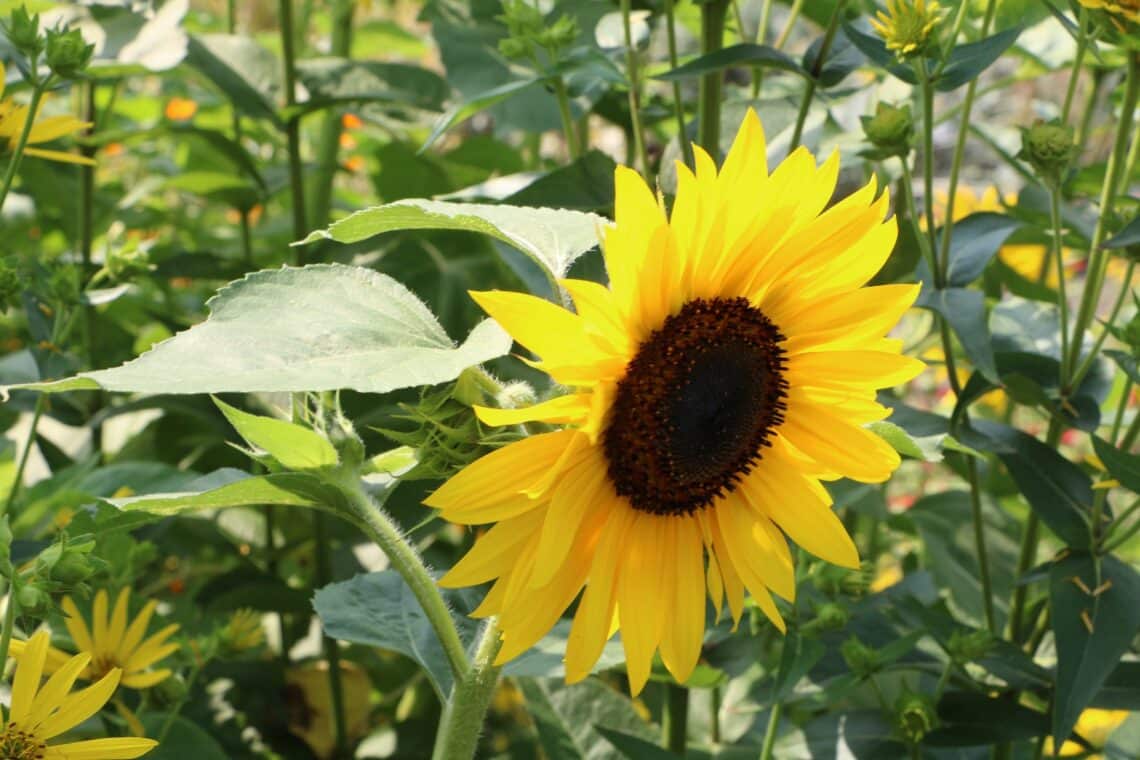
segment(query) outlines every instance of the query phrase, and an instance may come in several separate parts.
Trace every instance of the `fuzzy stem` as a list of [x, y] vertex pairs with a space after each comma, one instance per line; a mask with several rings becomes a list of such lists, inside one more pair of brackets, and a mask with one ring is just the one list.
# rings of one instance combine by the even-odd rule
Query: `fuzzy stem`
[[496, 618], [491, 618], [485, 626], [476, 650], [474, 661], [467, 676], [457, 680], [442, 716], [437, 732], [432, 760], [469, 760], [474, 757], [486, 712], [498, 681], [500, 668], [493, 663], [501, 644], [500, 634]]
[[[708, 152], [715, 160], [719, 158], [720, 119], [721, 113], [723, 76], [721, 71], [715, 71], [704, 74], [700, 79], [698, 100], [699, 104], [698, 144]], [[711, 0], [701, 5], [701, 55], [708, 55], [722, 48], [728, 0]]]

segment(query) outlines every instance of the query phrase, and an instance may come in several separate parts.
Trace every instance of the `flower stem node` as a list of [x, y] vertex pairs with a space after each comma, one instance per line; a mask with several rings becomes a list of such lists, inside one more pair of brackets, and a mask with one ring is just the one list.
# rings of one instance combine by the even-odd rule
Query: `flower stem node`
[[896, 107], [886, 103], [879, 102], [874, 115], [861, 117], [864, 133], [868, 141], [874, 147], [864, 155], [873, 160], [880, 160], [891, 157], [902, 157], [908, 155], [913, 144], [914, 124], [910, 106]]
[[939, 50], [937, 28], [945, 16], [945, 12], [936, 0], [888, 0], [886, 12], [880, 11], [869, 22], [886, 44], [887, 49], [893, 51], [900, 60], [922, 56]]
[[850, 671], [860, 679], [866, 678], [871, 676], [881, 669], [882, 660], [877, 650], [866, 646], [857, 636], [853, 635], [844, 641], [840, 648], [841, 654]]
[[79, 29], [49, 29], [46, 34], [46, 61], [50, 69], [61, 79], [74, 79], [83, 75], [93, 56], [94, 45], [86, 43]]
[[925, 695], [905, 690], [895, 703], [895, 724], [899, 732], [906, 741], [912, 744], [920, 743], [926, 735], [937, 726], [938, 722], [936, 710], [932, 700]]
[[1022, 128], [1022, 148], [1018, 156], [1029, 163], [1043, 182], [1048, 186], [1054, 188], [1059, 186], [1064, 175], [1070, 164], [1076, 156], [1077, 150], [1073, 129], [1056, 121], [1047, 122], [1039, 121], [1028, 129]]

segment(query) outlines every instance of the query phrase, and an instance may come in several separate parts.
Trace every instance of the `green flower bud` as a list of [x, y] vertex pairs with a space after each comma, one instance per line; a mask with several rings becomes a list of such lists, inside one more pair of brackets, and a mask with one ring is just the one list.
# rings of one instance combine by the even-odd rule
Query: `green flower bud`
[[914, 125], [910, 105], [905, 105], [899, 108], [880, 102], [877, 106], [874, 116], [862, 116], [861, 120], [866, 138], [876, 149], [876, 157], [905, 156], [910, 150], [914, 134]]
[[498, 46], [499, 52], [506, 58], [513, 60], [524, 58], [528, 56], [530, 52], [530, 47], [525, 40], [513, 37], [506, 37], [499, 41]]
[[95, 570], [88, 555], [77, 551], [67, 550], [51, 570], [49, 576], [51, 580], [68, 587], [72, 587], [82, 582], [91, 576]]
[[861, 679], [871, 676], [881, 668], [881, 659], [878, 652], [862, 643], [857, 636], [852, 636], [844, 641], [840, 648], [841, 654], [850, 671]]
[[53, 608], [51, 596], [35, 585], [24, 585], [17, 588], [16, 599], [20, 613], [35, 618], [44, 618]]
[[148, 250], [139, 246], [136, 241], [130, 241], [126, 244], [109, 251], [106, 257], [105, 265], [109, 274], [116, 280], [126, 279], [135, 274], [147, 271], [150, 267]]
[[12, 11], [9, 21], [4, 26], [5, 33], [14, 48], [29, 58], [35, 58], [43, 50], [44, 41], [39, 32], [39, 14], [30, 15], [24, 5]]
[[843, 629], [850, 621], [850, 615], [845, 606], [835, 602], [829, 602], [824, 604], [817, 609], [815, 618], [802, 626], [802, 633], [807, 636], [815, 635], [824, 632]]
[[532, 386], [524, 381], [506, 383], [496, 397], [496, 403], [500, 408], [509, 409], [517, 409], [535, 404], [538, 398]]
[[985, 656], [988, 651], [992, 648], [994, 641], [992, 634], [984, 630], [969, 631], [963, 629], [954, 631], [947, 645], [947, 650], [953, 659], [958, 662], [963, 663], [975, 661]]
[[908, 691], [903, 693], [895, 703], [895, 724], [902, 737], [910, 743], [917, 744], [936, 726], [938, 721], [935, 707], [931, 699], [924, 695]]
[[812, 577], [813, 584], [819, 591], [830, 596], [836, 596], [843, 594], [857, 597], [863, 595], [868, 589], [873, 578], [869, 563], [863, 563], [859, 569], [855, 571], [826, 563], [818, 563], [815, 568]]
[[573, 44], [579, 33], [578, 22], [572, 17], [563, 15], [556, 20], [554, 24], [547, 26], [537, 35], [536, 40], [539, 45], [547, 49], [552, 57], [557, 57], [559, 52]]
[[81, 75], [90, 63], [94, 50], [94, 45], [87, 44], [78, 29], [61, 30], [50, 28], [47, 32], [46, 47], [46, 60], [48, 65], [57, 76], [66, 79], [73, 79]]
[[1050, 187], [1058, 186], [1065, 172], [1077, 153], [1073, 130], [1068, 126], [1055, 122], [1039, 122], [1032, 127], [1022, 130], [1022, 148], [1018, 157], [1029, 162], [1043, 182]]
[[173, 706], [182, 702], [188, 694], [188, 686], [179, 674], [173, 674], [152, 687], [147, 692], [147, 697], [152, 700], [159, 706]]

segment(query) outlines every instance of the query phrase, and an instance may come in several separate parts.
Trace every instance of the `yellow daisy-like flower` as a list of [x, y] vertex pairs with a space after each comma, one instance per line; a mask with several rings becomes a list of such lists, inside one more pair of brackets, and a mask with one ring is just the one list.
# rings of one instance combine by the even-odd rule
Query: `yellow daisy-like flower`
[[884, 41], [888, 50], [895, 51], [899, 57], [905, 57], [913, 53], [922, 52], [935, 29], [943, 18], [943, 10], [936, 0], [887, 0], [887, 12], [877, 11], [876, 17], [869, 20], [874, 29]]
[[[62, 162], [89, 165], [94, 165], [94, 160], [74, 153], [30, 147], [34, 144], [49, 142], [90, 127], [91, 123], [82, 121], [74, 117], [62, 115], [39, 118], [38, 111], [28, 139], [25, 154]], [[11, 98], [3, 99], [6, 70], [0, 62], [0, 140], [6, 141], [9, 150], [14, 150], [18, 143], [28, 117], [29, 107], [16, 104]]]
[[807, 551], [843, 566], [858, 568], [857, 550], [834, 513], [819, 479], [847, 477], [866, 482], [884, 482], [900, 462], [895, 450], [863, 426], [890, 413], [875, 400], [876, 389], [903, 383], [922, 371], [922, 362], [900, 355], [900, 341], [883, 338], [917, 297], [917, 284], [862, 288], [881, 267], [894, 246], [898, 230], [875, 181], [827, 209], [839, 174], [837, 153], [820, 165], [801, 147], [769, 174], [764, 134], [758, 116], [749, 112], [720, 172], [707, 154], [696, 147], [696, 173], [678, 165], [678, 188], [671, 215], [634, 170], [616, 170], [616, 224], [603, 231], [610, 286], [570, 279], [561, 281], [576, 304], [576, 314], [530, 295], [497, 291], [471, 294], [514, 338], [543, 359], [538, 366], [573, 392], [522, 410], [476, 409], [490, 426], [537, 421], [567, 427], [521, 440], [481, 458], [447, 481], [424, 502], [461, 525], [498, 522], [441, 581], [446, 587], [495, 582], [475, 615], [499, 615], [503, 642], [499, 663], [521, 654], [548, 632], [583, 589], [566, 651], [567, 680], [576, 681], [588, 675], [610, 635], [620, 626], [633, 692], [644, 687], [655, 650], [678, 681], [687, 679], [698, 660], [708, 597], [719, 613], [725, 597], [735, 621], [743, 614], [745, 588], [777, 627], [785, 628], [770, 591], [790, 601], [795, 595], [794, 569], [785, 534]]
[[1098, 10], [1104, 10], [1124, 17], [1130, 21], [1140, 23], [1140, 0], [1079, 0], [1080, 4], [1088, 8]]
[[[62, 608], [67, 617], [65, 624], [79, 652], [89, 655], [89, 663], [79, 674], [80, 679], [95, 680], [113, 670], [122, 670], [121, 684], [129, 688], [144, 689], [160, 683], [171, 675], [170, 669], [149, 670], [152, 666], [179, 649], [179, 644], [166, 642], [180, 627], [172, 623], [144, 640], [147, 628], [157, 606], [154, 600], [148, 601], [138, 616], [128, 622], [129, 589], [125, 588], [118, 595], [113, 611], [108, 617], [108, 593], [104, 590], [97, 591], [94, 600], [90, 628], [71, 597], [63, 598]], [[57, 672], [73, 656], [52, 647], [48, 652], [47, 667], [49, 672]], [[11, 641], [13, 653], [22, 651], [27, 642]]]
[[[1125, 710], [1111, 710], [1092, 708], [1083, 710], [1073, 730], [1098, 749], [1104, 749], [1111, 734], [1128, 718], [1129, 712]], [[1083, 757], [1089, 760], [1101, 760], [1105, 756], [1099, 752], [1089, 753], [1081, 744], [1068, 740], [1064, 741], [1059, 750], [1054, 750], [1054, 737], [1046, 737], [1044, 748], [1045, 757]]]
[[87, 667], [90, 657], [86, 652], [70, 658], [40, 688], [49, 650], [49, 635], [43, 631], [32, 636], [19, 656], [12, 689], [10, 710], [0, 729], [0, 758], [11, 760], [116, 760], [140, 757], [155, 747], [158, 742], [144, 738], [105, 738], [50, 745], [50, 741], [96, 714], [111, 697], [119, 682], [122, 671], [114, 668], [87, 689], [71, 694], [71, 689], [82, 671]]

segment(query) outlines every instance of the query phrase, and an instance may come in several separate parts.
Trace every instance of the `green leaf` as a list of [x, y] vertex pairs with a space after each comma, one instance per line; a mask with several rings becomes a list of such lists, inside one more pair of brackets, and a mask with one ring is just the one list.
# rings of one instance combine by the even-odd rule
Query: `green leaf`
[[101, 388], [111, 391], [172, 394], [272, 391], [290, 392], [347, 389], [375, 393], [451, 381], [466, 368], [503, 355], [510, 350], [511, 340], [491, 319], [478, 324], [462, 346], [455, 348], [433, 315], [406, 287], [389, 277], [370, 270], [337, 264], [259, 271], [226, 286], [206, 304], [212, 313], [205, 321], [161, 343], [143, 355], [116, 368], [87, 372], [64, 380], [7, 386], [49, 392]]
[[869, 32], [870, 27], [865, 22], [861, 22], [861, 28], [849, 23], [843, 24], [843, 31], [850, 42], [870, 60], [882, 67], [897, 78], [909, 84], [918, 85], [918, 80], [914, 72], [910, 67], [900, 64], [896, 56], [886, 48], [884, 41], [878, 35]]
[[[444, 700], [451, 691], [453, 676], [446, 654], [416, 597], [401, 576], [394, 569], [355, 576], [350, 580], [331, 584], [317, 590], [313, 600], [313, 605], [327, 635], [334, 638], [400, 652], [420, 664], [440, 699]], [[462, 614], [451, 616], [463, 640], [468, 643], [474, 638], [478, 623], [462, 613], [470, 610], [469, 597], [457, 592], [444, 592], [452, 607], [460, 609]]]
[[450, 109], [439, 117], [420, 150], [422, 152], [428, 149], [445, 133], [458, 124], [485, 110], [518, 94], [541, 81], [537, 76], [496, 86], [467, 99]]
[[340, 461], [335, 449], [327, 439], [315, 431], [284, 420], [250, 414], [235, 408], [215, 398], [214, 402], [245, 441], [253, 447], [263, 450], [289, 470], [305, 470], [336, 466]]
[[981, 291], [962, 288], [933, 289], [924, 288], [916, 302], [917, 306], [936, 312], [946, 319], [958, 337], [968, 358], [978, 371], [994, 383], [999, 381], [986, 314], [985, 298]]
[[973, 423], [978, 435], [963, 431], [963, 442], [973, 447], [994, 452], [1002, 460], [1019, 489], [1033, 509], [1049, 528], [1071, 547], [1080, 549], [1087, 548], [1091, 543], [1089, 515], [1093, 497], [1090, 478], [1082, 469], [1060, 455], [1057, 450], [1018, 430], [985, 420], [978, 420]]
[[630, 700], [597, 679], [588, 679], [572, 685], [566, 685], [559, 680], [520, 678], [518, 682], [527, 700], [528, 709], [535, 721], [542, 747], [551, 760], [574, 759], [602, 760], [622, 756], [606, 748], [598, 728], [617, 730], [644, 740], [654, 741], [656, 732], [637, 715]]
[[235, 35], [212, 34], [192, 36], [188, 44], [187, 61], [215, 84], [230, 100], [236, 109], [253, 118], [266, 119], [279, 127], [285, 126], [274, 107], [270, 94], [276, 89], [279, 63], [274, 55], [256, 43], [252, 38]]
[[297, 106], [297, 115], [343, 103], [379, 103], [402, 110], [411, 108], [432, 111], [440, 111], [449, 93], [447, 83], [437, 74], [421, 67], [402, 63], [374, 61], [352, 61], [342, 58], [326, 57], [299, 61], [297, 65], [297, 78], [309, 90], [310, 100]]
[[1016, 27], [1003, 31], [979, 41], [954, 46], [945, 67], [935, 83], [935, 89], [944, 92], [954, 90], [974, 79], [993, 63], [1014, 43], [1021, 32], [1020, 28]]
[[941, 446], [946, 437], [946, 433], [920, 438], [914, 438], [905, 430], [899, 426], [889, 421], [879, 421], [869, 424], [868, 428], [892, 446], [899, 454], [923, 461], [936, 462], [942, 460]]
[[1094, 434], [1092, 441], [1096, 454], [1104, 465], [1106, 470], [1125, 487], [1136, 493], [1140, 493], [1140, 456], [1119, 449]]
[[1053, 565], [1050, 572], [1050, 602], [1058, 662], [1051, 734], [1056, 737], [1068, 737], [1080, 714], [1092, 701], [1129, 647], [1140, 626], [1140, 574], [1113, 556], [1095, 557], [1081, 551]]
[[504, 202], [515, 206], [548, 207], [586, 211], [609, 211], [614, 205], [614, 178], [615, 162], [608, 155], [596, 150], [591, 150], [568, 165], [560, 167], [541, 177], [512, 195], [505, 198]]
[[1113, 349], [1104, 351], [1131, 380], [1135, 383], [1140, 384], [1140, 367], [1136, 357], [1127, 352]]
[[1140, 245], [1140, 214], [1134, 218], [1118, 233], [1103, 244], [1102, 247], [1108, 249], [1120, 249]]
[[543, 208], [539, 209], [501, 205], [469, 204], [427, 200], [410, 199], [358, 211], [326, 229], [313, 232], [302, 243], [310, 243], [324, 238], [344, 243], [355, 243], [386, 232], [415, 229], [472, 231], [492, 236], [520, 250], [556, 277], [563, 277], [575, 259], [598, 244], [600, 231], [609, 221], [598, 215], [576, 211]]
[[[228, 760], [230, 756], [217, 741], [194, 722], [184, 717], [176, 716], [162, 743], [145, 755], [152, 760], [183, 760], [188, 757], [192, 757], [196, 760]], [[168, 712], [143, 714], [140, 719], [146, 731], [146, 736], [153, 737], [162, 735], [169, 717]]]
[[740, 43], [695, 58], [673, 69], [657, 75], [651, 78], [663, 81], [680, 81], [701, 76], [733, 67], [748, 67], [770, 68], [795, 73], [804, 77], [809, 76], [807, 71], [788, 55], [770, 46], [747, 43]]
[[1092, 702], [1090, 706], [1102, 709], [1140, 711], [1140, 661], [1131, 660], [1119, 663], [1106, 679], [1102, 687]]
[[[952, 490], [920, 498], [907, 513], [914, 523], [920, 536], [925, 567], [929, 570], [939, 588], [948, 589], [955, 606], [975, 622], [984, 622], [984, 600], [974, 537], [972, 508], [968, 491]], [[1001, 509], [983, 509], [983, 521], [987, 538], [987, 552], [994, 589], [995, 612], [1000, 625], [1005, 616], [1015, 577], [1018, 552], [1017, 523]]]
[[680, 760], [680, 756], [664, 749], [654, 742], [620, 731], [597, 725], [596, 730], [620, 752], [622, 756], [634, 760]]
[[951, 692], [944, 695], [938, 706], [938, 713], [941, 725], [924, 739], [924, 743], [933, 746], [989, 746], [1004, 742], [1026, 741], [1049, 733], [1048, 716], [1018, 704], [1008, 698], [992, 698], [984, 694], [963, 692]]
[[982, 212], [967, 216], [954, 224], [948, 275], [949, 286], [964, 287], [980, 277], [986, 266], [1013, 232], [1022, 226], [1022, 221], [1001, 214]]
[[115, 498], [109, 497], [102, 500], [125, 512], [143, 512], [163, 516], [243, 506], [272, 505], [306, 507], [328, 512], [348, 520], [354, 521], [337, 490], [311, 475], [300, 473], [280, 473], [258, 476], [252, 476], [232, 468], [224, 468], [191, 482], [184, 491]]

